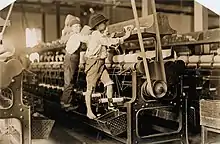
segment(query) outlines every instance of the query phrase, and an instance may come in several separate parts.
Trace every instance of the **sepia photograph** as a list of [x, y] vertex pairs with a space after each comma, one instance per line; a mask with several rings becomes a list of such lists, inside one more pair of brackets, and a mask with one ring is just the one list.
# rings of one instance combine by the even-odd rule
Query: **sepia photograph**
[[220, 144], [220, 1], [209, 0], [0, 0], [0, 144]]

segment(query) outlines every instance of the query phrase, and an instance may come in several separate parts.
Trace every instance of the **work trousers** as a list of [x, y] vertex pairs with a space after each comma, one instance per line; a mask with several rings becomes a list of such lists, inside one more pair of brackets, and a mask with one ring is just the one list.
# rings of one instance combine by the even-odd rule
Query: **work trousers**
[[65, 104], [70, 104], [72, 100], [73, 89], [75, 81], [74, 78], [74, 76], [78, 69], [80, 55], [79, 52], [75, 52], [77, 53], [71, 54], [67, 53], [65, 56], [64, 63], [64, 89], [63, 94], [61, 98], [61, 101]]

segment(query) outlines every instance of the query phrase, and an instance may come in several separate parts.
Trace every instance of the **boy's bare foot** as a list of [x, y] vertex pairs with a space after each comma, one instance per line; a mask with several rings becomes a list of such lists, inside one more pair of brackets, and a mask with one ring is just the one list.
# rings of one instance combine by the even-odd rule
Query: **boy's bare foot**
[[110, 106], [109, 105], [108, 110], [116, 110], [114, 107]]
[[95, 119], [96, 117], [92, 112], [88, 112], [87, 115], [87, 117], [91, 119]]
[[66, 112], [75, 110], [79, 107], [78, 106], [74, 106], [71, 104], [66, 104], [62, 102], [61, 103], [61, 108], [65, 109], [65, 111], [68, 111]]
[[113, 103], [109, 102], [108, 109], [109, 110], [115, 110]]

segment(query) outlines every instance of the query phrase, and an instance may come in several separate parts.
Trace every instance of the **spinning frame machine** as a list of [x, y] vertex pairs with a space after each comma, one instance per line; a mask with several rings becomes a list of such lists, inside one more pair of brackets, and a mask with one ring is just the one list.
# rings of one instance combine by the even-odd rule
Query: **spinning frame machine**
[[[219, 56], [214, 53], [212, 55], [196, 54], [195, 50], [197, 46], [208, 44], [214, 44], [219, 46], [220, 38], [219, 29], [183, 34], [177, 34], [169, 25], [168, 18], [164, 15], [159, 13], [151, 15], [145, 18], [137, 18], [136, 10], [134, 0], [132, 2], [135, 20], [128, 21], [112, 25], [108, 28], [110, 32], [117, 32], [117, 36], [123, 35], [122, 28], [127, 25], [136, 24], [136, 29], [132, 31], [131, 38], [121, 45], [122, 51], [114, 52], [116, 55], [109, 54], [109, 58], [106, 61], [106, 66], [111, 76], [115, 83], [114, 89], [115, 93], [113, 101], [118, 111], [110, 111], [106, 110], [106, 104], [107, 102], [103, 86], [99, 83], [93, 96], [93, 111], [97, 114], [102, 114], [95, 120], [89, 120], [84, 117], [85, 113], [84, 94], [86, 82], [85, 75], [83, 71], [85, 63], [83, 57], [84, 52], [81, 52], [81, 58], [78, 73], [76, 76], [76, 86], [74, 90], [74, 94], [73, 103], [78, 104], [79, 108], [76, 111], [66, 112], [59, 110], [59, 101], [63, 88], [63, 74], [62, 65], [64, 58], [64, 53], [63, 49], [66, 45], [57, 41], [39, 48], [33, 48], [31, 52], [36, 52], [40, 53], [40, 62], [31, 63], [30, 70], [36, 74], [35, 77], [25, 74], [23, 82], [23, 97], [25, 100], [33, 96], [38, 100], [33, 103], [38, 103], [45, 108], [41, 112], [50, 117], [57, 118], [56, 114], [60, 112], [67, 113], [67, 118], [75, 117], [81, 119], [86, 123], [98, 129], [107, 133], [116, 139], [126, 143], [161, 143], [175, 141], [180, 141], [183, 143], [188, 143], [188, 131], [187, 127], [189, 119], [192, 125], [198, 127], [198, 102], [204, 96], [211, 98], [218, 95], [217, 84], [209, 81], [215, 79], [218, 74], [219, 62]], [[15, 94], [14, 100], [19, 99], [20, 101], [13, 104], [11, 108], [19, 106], [3, 118], [15, 117], [19, 119], [22, 123], [24, 135], [26, 138], [22, 143], [28, 143], [30, 139], [30, 123], [24, 124], [25, 122], [30, 121], [30, 110], [27, 108], [20, 108], [22, 105], [21, 93]], [[182, 56], [178, 51], [183, 46], [192, 50], [194, 55], [186, 55]], [[21, 88], [20, 81], [15, 75], [22, 73], [20, 72], [13, 75], [15, 82], [19, 88], [11, 90], [14, 92], [21, 92], [17, 89]], [[172, 48], [171, 56], [167, 57], [165, 48]], [[8, 112], [2, 111], [1, 117]], [[173, 54], [173, 50], [177, 53], [177, 57]], [[186, 117], [189, 111], [190, 118]], [[13, 116], [15, 112], [20, 115]], [[26, 113], [25, 117], [20, 113]], [[151, 56], [155, 53], [155, 57]], [[141, 46], [141, 53], [139, 49]]]
[[[75, 77], [76, 81], [76, 85], [74, 91], [73, 104], [79, 106], [77, 110], [72, 112], [68, 112], [70, 116], [76, 114], [88, 124], [100, 130], [125, 143], [162, 143], [174, 141], [180, 141], [188, 144], [186, 122], [187, 122], [186, 97], [183, 92], [183, 80], [181, 76], [185, 66], [183, 61], [168, 60], [164, 62], [161, 46], [161, 37], [177, 33], [169, 25], [168, 19], [165, 15], [158, 13], [154, 10], [154, 14], [144, 18], [138, 18], [134, 0], [131, 1], [135, 19], [128, 21], [119, 23], [109, 26], [109, 33], [116, 32], [116, 36], [123, 36], [123, 27], [131, 24], [136, 25], [129, 40], [119, 47], [119, 51], [114, 51], [114, 49], [110, 49], [109, 56], [106, 60], [106, 65], [111, 77], [115, 81], [114, 89], [115, 93], [112, 101], [117, 109], [114, 111], [109, 111], [106, 109], [108, 100], [105, 94], [103, 85], [98, 83], [96, 90], [92, 96], [93, 110], [99, 117], [94, 120], [89, 120], [84, 117], [86, 111], [84, 101], [84, 93], [86, 90], [86, 84], [84, 70], [85, 62], [82, 55], [86, 52], [81, 52], [81, 58], [78, 73]], [[32, 78], [25, 77], [24, 90], [27, 96], [34, 95], [40, 97], [44, 102], [44, 113], [52, 117], [56, 117], [54, 112], [55, 108], [51, 105], [59, 104], [60, 97], [63, 89], [63, 72], [62, 65], [64, 58], [64, 50], [65, 44], [60, 44], [60, 41], [56, 41], [47, 48], [34, 48], [32, 52], [40, 52], [40, 62], [31, 63], [30, 70], [37, 74], [36, 81], [30, 84]], [[153, 52], [145, 51], [146, 46], [152, 48]], [[177, 72], [169, 73], [166, 72], [178, 69]], [[156, 2], [152, 1], [153, 10]], [[137, 47], [132, 49], [136, 42]]]

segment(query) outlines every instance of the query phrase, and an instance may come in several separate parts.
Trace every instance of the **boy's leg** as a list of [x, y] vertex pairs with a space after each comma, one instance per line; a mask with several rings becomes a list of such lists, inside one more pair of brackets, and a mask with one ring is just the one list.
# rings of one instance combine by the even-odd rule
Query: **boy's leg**
[[113, 102], [112, 104], [111, 100], [113, 96], [113, 86], [112, 86], [114, 83], [111, 79], [109, 75], [107, 70], [105, 69], [102, 74], [100, 80], [101, 78], [101, 80], [103, 83], [106, 88], [107, 86], [107, 97], [109, 101], [109, 102], [108, 106], [109, 105], [108, 109], [112, 109], [113, 105]]
[[89, 88], [87, 88], [87, 90], [85, 98], [87, 110], [87, 117], [91, 119], [95, 119], [96, 117], [93, 113], [91, 107], [91, 99], [92, 93], [93, 91]]
[[64, 89], [61, 99], [61, 103], [65, 104], [69, 104], [69, 102], [71, 99], [72, 88], [73, 84], [71, 84], [71, 80], [73, 76], [72, 77], [71, 61], [70, 56], [71, 56], [70, 54], [66, 54], [64, 60]]
[[64, 89], [63, 94], [61, 98], [61, 104], [64, 108], [68, 108], [68, 110], [71, 110], [75, 109], [71, 104], [72, 98], [72, 94], [71, 96], [73, 89], [73, 77], [74, 73], [78, 66], [76, 65], [78, 65], [77, 61], [73, 62], [70, 54], [68, 54], [65, 56], [64, 67]]
[[89, 59], [88, 61], [87, 59], [86, 65], [86, 69], [88, 68], [90, 69], [86, 71], [86, 75], [87, 87], [86, 97], [85, 98], [87, 110], [87, 117], [91, 119], [95, 119], [96, 117], [92, 111], [91, 106], [91, 99], [93, 91], [96, 86], [96, 84], [97, 82], [100, 77], [100, 75], [99, 70], [100, 66], [97, 60], [95, 60]]
[[110, 101], [112, 101], [113, 93], [113, 88], [112, 84], [110, 85], [107, 86], [107, 91], [108, 105], [108, 109], [113, 109], [113, 103]]

